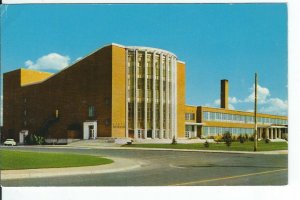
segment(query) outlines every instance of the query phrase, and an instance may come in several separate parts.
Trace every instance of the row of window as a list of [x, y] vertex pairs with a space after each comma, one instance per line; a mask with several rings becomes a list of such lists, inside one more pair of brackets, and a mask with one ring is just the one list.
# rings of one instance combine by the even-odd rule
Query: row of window
[[[144, 103], [138, 103], [137, 106], [137, 119], [139, 129], [144, 127], [144, 116], [145, 114]], [[135, 113], [134, 108], [134, 103], [130, 102], [128, 104], [128, 117], [129, 123], [128, 121], [129, 127], [129, 128], [133, 128], [134, 114]], [[152, 103], [147, 103], [147, 123], [149, 128], [152, 127], [153, 113], [153, 107]], [[155, 109], [155, 115], [156, 125], [158, 129], [160, 125], [160, 104], [156, 104]], [[163, 107], [163, 117], [162, 119], [164, 129], [166, 126], [166, 117], [167, 119], [166, 107], [167, 103], [166, 105], [164, 102]], [[168, 116], [170, 120], [171, 118], [171, 111]], [[171, 104], [169, 104], [167, 105], [171, 106]]]
[[[228, 122], [247, 123], [254, 123], [254, 117], [252, 116], [248, 116], [235, 114], [231, 114], [214, 112], [204, 112], [204, 121], [223, 121]], [[257, 120], [258, 123], [263, 124], [287, 124], [287, 120], [271, 118], [263, 117], [258, 117]]]
[[[137, 81], [137, 89], [141, 89], [144, 90], [145, 80], [144, 78], [138, 78]], [[147, 79], [147, 88], [148, 90], [152, 90], [153, 88], [153, 80], [151, 79]], [[132, 88], [133, 90], [134, 84], [134, 80], [133, 78], [129, 78], [128, 81], [128, 88]], [[155, 82], [155, 86], [156, 90], [159, 90], [160, 88], [160, 80], [156, 80]], [[162, 82], [163, 91], [165, 91], [167, 86], [166, 82], [164, 79]], [[171, 89], [172, 83], [168, 81], [169, 85], [170, 91]]]
[[236, 128], [218, 127], [202, 127], [202, 135], [205, 136], [210, 136], [221, 135], [227, 132], [228, 132], [234, 135], [248, 134], [249, 135], [254, 133], [254, 129], [250, 128]]

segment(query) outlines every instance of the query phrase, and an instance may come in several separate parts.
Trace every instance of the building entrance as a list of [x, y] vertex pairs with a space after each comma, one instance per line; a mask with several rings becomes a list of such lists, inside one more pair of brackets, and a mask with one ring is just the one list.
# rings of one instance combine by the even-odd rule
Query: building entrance
[[96, 139], [97, 135], [97, 121], [88, 121], [83, 123], [83, 139], [87, 140], [88, 139]]

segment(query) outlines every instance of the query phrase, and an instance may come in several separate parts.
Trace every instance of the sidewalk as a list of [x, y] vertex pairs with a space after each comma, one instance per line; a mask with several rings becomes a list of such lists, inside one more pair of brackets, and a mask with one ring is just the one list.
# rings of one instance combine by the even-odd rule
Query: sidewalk
[[174, 151], [191, 152], [195, 152], [216, 153], [221, 153], [242, 154], [288, 154], [288, 150], [284, 150], [264, 151], [260, 151], [256, 152], [252, 151], [235, 151], [215, 150], [211, 150], [183, 149], [177, 149], [161, 148], [131, 147], [124, 147], [112, 145], [96, 145], [77, 145], [79, 146], [71, 145], [44, 145], [42, 146], [36, 145], [32, 146], [17, 146], [13, 148], [23, 147], [38, 148], [48, 147], [53, 148], [74, 149], [102, 149], [123, 150], [135, 150], [156, 151]]
[[[77, 148], [97, 149], [108, 149], [125, 150], [129, 149], [130, 150], [136, 150], [155, 151], [172, 151], [191, 152], [196, 152], [215, 153], [222, 153], [241, 154], [288, 154], [288, 150], [284, 150], [266, 151], [260, 151], [256, 152], [250, 151], [234, 151], [216, 150], [206, 150], [188, 149], [178, 149], [160, 148], [151, 148], [133, 147], [100, 147], [92, 146], [94, 147], [88, 146], [77, 146]], [[68, 148], [67, 146], [66, 148]], [[74, 149], [74, 146], [73, 147]]]
[[115, 163], [104, 165], [81, 167], [56, 168], [36, 169], [14, 170], [2, 170], [1, 173], [1, 180], [19, 179], [30, 178], [50, 177], [57, 176], [79, 175], [90, 174], [96, 174], [116, 172], [129, 170], [134, 169], [140, 167], [143, 163], [139, 161], [128, 159], [112, 157], [111, 159], [115, 161], [113, 162]]

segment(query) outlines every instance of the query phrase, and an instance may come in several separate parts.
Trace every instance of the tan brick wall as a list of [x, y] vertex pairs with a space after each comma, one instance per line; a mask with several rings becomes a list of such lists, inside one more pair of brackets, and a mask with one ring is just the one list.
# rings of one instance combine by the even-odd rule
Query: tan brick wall
[[115, 46], [113, 46], [112, 49], [112, 137], [125, 137], [125, 131], [126, 99], [126, 66], [125, 49], [121, 47]]
[[[78, 123], [82, 126], [84, 121], [89, 120], [97, 120], [98, 128], [97, 137], [111, 137], [112, 89], [112, 47], [108, 46], [99, 50], [80, 61], [53, 76], [42, 83], [20, 87], [21, 82], [25, 83], [29, 83], [36, 80], [29, 80], [25, 76], [21, 78], [20, 70], [13, 71], [4, 75], [4, 109], [4, 132], [8, 135], [8, 129], [13, 129], [14, 138], [18, 140], [18, 132], [23, 129], [26, 129], [35, 134], [44, 122], [55, 115], [55, 110], [59, 109], [59, 121], [49, 128], [50, 137], [55, 138], [67, 138], [67, 127], [74, 123]], [[95, 117], [91, 118], [88, 117], [88, 107], [91, 105], [95, 107]], [[26, 119], [28, 123], [24, 127], [24, 111], [25, 107], [27, 111]], [[24, 98], [28, 100], [24, 104]], [[22, 74], [30, 74], [26, 72]], [[107, 120], [109, 124], [105, 124]]]
[[18, 137], [17, 131], [22, 128], [19, 119], [23, 119], [22, 113], [19, 112], [20, 109], [22, 109], [21, 101], [18, 94], [20, 93], [20, 81], [21, 71], [20, 69], [9, 72], [3, 74], [3, 131], [2, 136], [4, 139], [11, 138], [16, 139], [17, 141]]
[[34, 70], [26, 69], [21, 69], [21, 77], [20, 82], [21, 86], [38, 82], [42, 81], [48, 78], [53, 75], [53, 73], [43, 72]]
[[185, 72], [185, 64], [181, 62], [177, 62], [177, 136], [178, 138], [182, 138], [184, 137], [185, 129], [185, 79], [186, 81]]
[[185, 105], [185, 113], [193, 113], [195, 116], [194, 120], [186, 120], [185, 118], [185, 122], [197, 122], [197, 106], [193, 106]]

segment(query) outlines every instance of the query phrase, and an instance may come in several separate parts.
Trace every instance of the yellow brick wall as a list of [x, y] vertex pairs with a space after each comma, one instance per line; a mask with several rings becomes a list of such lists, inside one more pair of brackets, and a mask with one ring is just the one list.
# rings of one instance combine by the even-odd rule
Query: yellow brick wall
[[125, 137], [125, 128], [126, 106], [126, 66], [125, 59], [126, 61], [125, 49], [121, 47], [116, 46], [112, 46], [112, 137]]
[[177, 62], [177, 136], [178, 138], [182, 138], [184, 137], [185, 129], [185, 79], [186, 81], [185, 72], [185, 64], [181, 62]]
[[28, 84], [30, 84], [42, 81], [48, 78], [54, 74], [51, 73], [38, 71], [27, 69], [21, 69], [21, 78], [20, 82], [21, 86]]
[[194, 120], [186, 120], [185, 118], [185, 122], [197, 122], [197, 106], [193, 106], [185, 105], [185, 113], [194, 113], [195, 117]]

